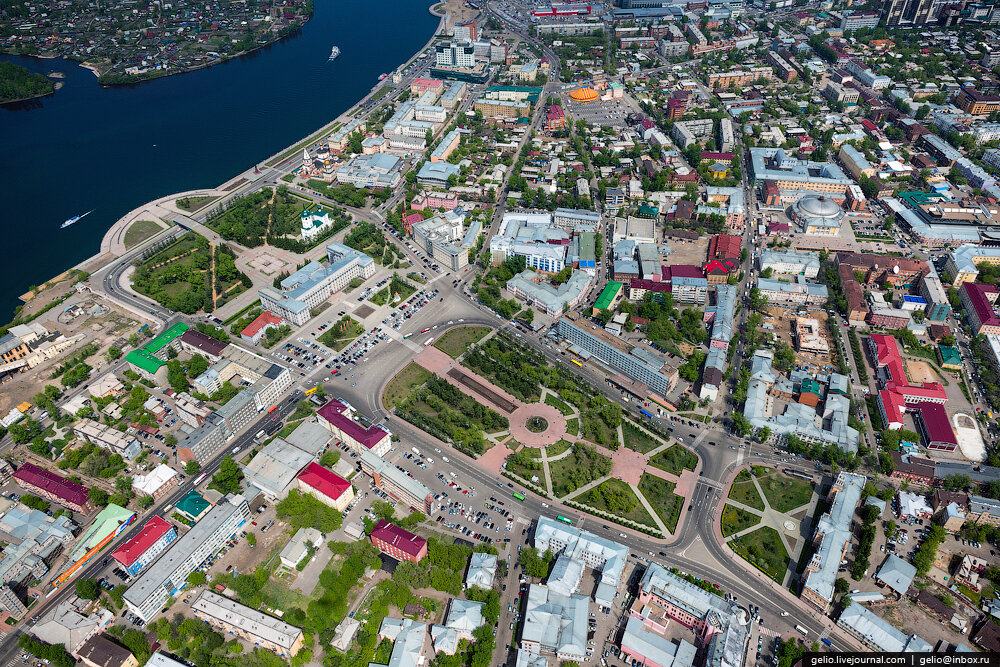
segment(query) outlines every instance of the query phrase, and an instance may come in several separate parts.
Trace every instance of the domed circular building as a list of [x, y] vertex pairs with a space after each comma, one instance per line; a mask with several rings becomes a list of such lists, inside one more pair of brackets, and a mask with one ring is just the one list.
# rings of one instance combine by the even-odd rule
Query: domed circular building
[[840, 205], [833, 200], [823, 196], [809, 195], [798, 200], [790, 209], [790, 219], [801, 227], [803, 232], [807, 234], [830, 236], [838, 236], [844, 212]]
[[570, 94], [570, 98], [574, 101], [580, 103], [585, 103], [597, 101], [600, 97], [597, 91], [589, 87], [585, 87], [574, 90]]

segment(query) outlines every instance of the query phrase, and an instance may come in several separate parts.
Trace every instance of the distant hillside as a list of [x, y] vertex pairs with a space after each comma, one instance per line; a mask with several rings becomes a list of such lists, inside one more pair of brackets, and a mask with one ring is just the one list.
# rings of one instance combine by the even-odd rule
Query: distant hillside
[[23, 67], [7, 62], [0, 62], [0, 103], [31, 98], [51, 93], [54, 89], [54, 83], [42, 74], [33, 73]]

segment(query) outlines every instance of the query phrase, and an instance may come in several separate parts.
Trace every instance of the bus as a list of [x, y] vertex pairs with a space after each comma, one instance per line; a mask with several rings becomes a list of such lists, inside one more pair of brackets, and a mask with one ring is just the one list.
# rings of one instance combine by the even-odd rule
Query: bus
[[407, 339], [413, 336], [413, 333], [411, 332], [403, 335], [403, 339]]
[[571, 359], [570, 361], [577, 366], [582, 368], [582, 363], [579, 361], [575, 359]]
[[804, 636], [808, 636], [808, 630], [807, 630], [803, 627], [799, 625], [795, 625], [795, 629], [799, 632]]
[[559, 515], [558, 517], [557, 515], [557, 520], [566, 524], [571, 525], [572, 525], [572, 520], [563, 516]]
[[525, 496], [519, 492], [513, 492], [512, 496], [515, 499], [522, 502], [525, 500]]
[[274, 406], [273, 406], [268, 410], [268, 414], [271, 414], [278, 410], [278, 406], [276, 405]]
[[650, 418], [650, 419], [654, 419], [654, 417], [651, 413], [646, 410], [643, 409], [639, 412], [643, 415]]
[[207, 477], [207, 473], [203, 473], [197, 477], [194, 483], [194, 486], [197, 486], [203, 482], [206, 478]]

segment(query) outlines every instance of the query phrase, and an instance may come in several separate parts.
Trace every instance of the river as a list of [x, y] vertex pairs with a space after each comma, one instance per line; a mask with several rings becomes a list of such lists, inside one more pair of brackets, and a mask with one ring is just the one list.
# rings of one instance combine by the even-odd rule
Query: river
[[[29, 285], [41, 283], [98, 252], [103, 234], [121, 216], [147, 201], [176, 192], [217, 185], [318, 129], [354, 104], [375, 86], [380, 73], [390, 73], [428, 41], [439, 21], [427, 11], [431, 3], [411, 0], [382, 0], [374, 4], [316, 1], [314, 16], [299, 33], [259, 51], [210, 68], [125, 87], [102, 88], [92, 73], [71, 61], [8, 56], [2, 58], [43, 74], [54, 70], [66, 73], [63, 87], [50, 97], [0, 108], [0, 224], [8, 240], [0, 262], [0, 322], [6, 321]], [[58, 229], [64, 220], [92, 209], [96, 211], [68, 229]], [[332, 45], [341, 46], [340, 58], [327, 62]]]

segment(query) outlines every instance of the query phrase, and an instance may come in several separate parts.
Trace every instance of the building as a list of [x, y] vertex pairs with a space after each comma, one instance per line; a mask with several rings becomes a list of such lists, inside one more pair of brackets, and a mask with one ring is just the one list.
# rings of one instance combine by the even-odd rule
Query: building
[[446, 161], [451, 154], [460, 144], [462, 135], [468, 132], [460, 128], [456, 128], [444, 136], [438, 145], [432, 152], [430, 158], [431, 162], [439, 162]]
[[150, 621], [160, 610], [164, 602], [187, 584], [187, 576], [225, 544], [251, 516], [247, 498], [242, 495], [227, 495], [208, 511], [189, 531], [172, 543], [156, 562], [156, 567], [148, 570], [132, 583], [123, 598], [128, 609], [146, 622]]
[[185, 322], [178, 322], [166, 329], [143, 346], [127, 353], [125, 359], [131, 369], [142, 377], [162, 385], [166, 383], [166, 361], [169, 350], [180, 351], [180, 345], [179, 338], [190, 328]]
[[559, 130], [564, 129], [566, 125], [566, 116], [561, 106], [557, 105], [551, 105], [546, 109], [544, 125], [545, 131], [549, 133]]
[[[638, 634], [639, 628], [655, 633], [663, 633], [671, 619], [694, 631], [698, 639], [698, 643], [705, 651], [704, 664], [720, 667], [741, 667], [746, 655], [750, 629], [746, 615], [735, 603], [707, 591], [653, 562], [646, 569], [639, 584], [639, 591], [629, 610], [626, 633]], [[673, 665], [679, 667], [686, 665], [693, 651], [685, 646], [686, 642], [682, 639], [675, 649]], [[635, 655], [640, 649], [631, 643], [630, 655]]]
[[556, 318], [560, 317], [567, 307], [572, 309], [579, 305], [589, 291], [593, 278], [590, 274], [584, 271], [574, 271], [569, 280], [557, 286], [551, 284], [548, 275], [540, 274], [529, 268], [515, 276], [505, 284], [505, 288], [515, 297], [523, 300], [528, 304], [538, 308], [551, 317]]
[[372, 451], [366, 450], [360, 453], [359, 459], [362, 472], [371, 477], [375, 486], [398, 501], [403, 503], [415, 510], [423, 512], [426, 516], [431, 516], [436, 508], [433, 495], [428, 488], [416, 479], [411, 477], [380, 457]]
[[770, 279], [759, 278], [756, 285], [761, 295], [766, 297], [770, 303], [799, 304], [803, 305], [820, 306], [825, 304], [829, 296], [827, 286], [819, 284], [807, 283], [803, 281], [791, 283]]
[[842, 16], [840, 25], [841, 30], [857, 30], [863, 28], [874, 28], [878, 25], [880, 18], [879, 12], [849, 11], [845, 11]]
[[269, 286], [261, 287], [258, 293], [263, 307], [275, 315], [297, 326], [302, 326], [312, 318], [310, 310], [318, 306], [333, 294], [343, 289], [355, 278], [366, 279], [375, 274], [375, 262], [366, 255], [339, 243], [332, 243], [327, 246], [328, 265], [313, 261], [281, 281], [279, 290]]
[[952, 278], [952, 284], [957, 288], [966, 282], [973, 282], [977, 279], [979, 272], [977, 265], [984, 263], [995, 265], [1000, 264], [1000, 247], [989, 245], [963, 244], [950, 253], [949, 252], [945, 270]]
[[436, 260], [453, 271], [459, 271], [468, 264], [468, 248], [463, 247], [463, 223], [465, 218], [460, 209], [418, 222], [411, 224], [411, 232], [416, 246], [427, 254], [430, 259]]
[[918, 636], [907, 636], [863, 605], [859, 603], [852, 603], [842, 611], [837, 623], [842, 628], [861, 641], [871, 650], [893, 653], [909, 652], [922, 653], [930, 653], [932, 649], [931, 645]]
[[384, 456], [391, 448], [391, 433], [375, 425], [364, 427], [356, 420], [354, 409], [342, 400], [332, 400], [319, 410], [317, 414], [321, 418], [320, 422], [333, 433], [333, 437], [346, 445], [358, 455], [370, 451], [377, 456]]
[[165, 549], [177, 539], [177, 531], [174, 526], [158, 516], [153, 516], [146, 522], [135, 536], [120, 545], [112, 554], [112, 558], [120, 564], [124, 570], [133, 575], [138, 574], [157, 558]]
[[75, 512], [83, 514], [90, 514], [96, 507], [89, 498], [87, 487], [68, 480], [48, 470], [39, 467], [33, 464], [25, 462], [17, 470], [13, 476], [19, 485], [31, 492], [41, 497], [52, 501]]
[[846, 143], [841, 146], [838, 156], [841, 162], [845, 167], [853, 178], [857, 181], [862, 176], [870, 178], [875, 175], [876, 171], [874, 167], [865, 157], [863, 153], [850, 144]]
[[986, 115], [994, 112], [1000, 110], [1000, 96], [980, 92], [975, 87], [967, 86], [961, 89], [955, 99], [955, 105], [962, 109], [966, 113], [973, 115]]
[[758, 262], [760, 270], [763, 271], [769, 268], [778, 273], [795, 275], [807, 278], [816, 278], [820, 267], [819, 257], [814, 253], [765, 249], [761, 252]]
[[857, 90], [838, 83], [834, 81], [828, 81], [825, 86], [821, 91], [824, 97], [833, 102], [837, 102], [847, 106], [856, 106], [860, 97], [860, 92]]
[[280, 327], [285, 322], [282, 318], [265, 309], [261, 314], [250, 323], [241, 333], [241, 339], [252, 344], [257, 344], [265, 335], [269, 329]]
[[457, 179], [461, 170], [458, 165], [454, 165], [447, 162], [424, 162], [417, 174], [417, 181], [421, 184], [435, 187], [446, 188], [454, 184], [449, 181], [453, 177]]
[[176, 470], [165, 464], [161, 463], [146, 475], [133, 475], [133, 482], [132, 487], [135, 492], [158, 499], [179, 485], [180, 477]]
[[881, 255], [837, 252], [836, 258], [837, 265], [849, 267], [852, 273], [856, 272], [861, 274], [866, 285], [875, 286], [888, 282], [896, 287], [907, 288], [914, 287], [929, 270], [928, 264], [921, 260]]
[[694, 645], [682, 639], [677, 643], [668, 640], [661, 635], [646, 628], [641, 620], [631, 616], [627, 619], [620, 643], [620, 650], [627, 662], [635, 660], [638, 664], [661, 667], [693, 667], [697, 650]]
[[437, 67], [471, 68], [475, 66], [475, 48], [471, 40], [469, 41], [457, 41], [446, 43], [440, 43], [435, 45], [435, 63]]
[[[534, 545], [540, 554], [550, 550], [555, 556], [563, 557], [568, 561], [576, 561], [600, 573], [600, 583], [616, 587], [621, 583], [629, 552], [627, 547], [590, 532], [569, 526], [543, 515], [538, 520], [534, 535]], [[583, 568], [578, 571], [582, 577]]]
[[325, 504], [342, 512], [346, 510], [355, 496], [352, 484], [316, 462], [310, 462], [298, 476], [298, 485], [300, 492], [309, 493]]
[[465, 584], [465, 588], [477, 587], [487, 590], [492, 588], [497, 565], [497, 556], [492, 554], [484, 553], [473, 553], [471, 557], [468, 571], [466, 575]]
[[678, 370], [681, 364], [679, 359], [665, 358], [658, 352], [642, 344], [631, 346], [619, 338], [612, 335], [574, 313], [566, 313], [558, 321], [558, 331], [563, 337], [599, 358], [616, 370], [647, 386], [658, 395], [665, 396], [671, 392], [679, 380]]
[[290, 444], [278, 436], [260, 450], [244, 469], [246, 483], [257, 488], [272, 499], [283, 499], [301, 471], [314, 459], [312, 455]]
[[101, 634], [94, 634], [78, 648], [77, 654], [81, 662], [88, 667], [138, 667], [139, 663], [135, 656], [126, 648], [112, 641]]
[[800, 192], [805, 191], [839, 197], [843, 196], [845, 189], [855, 183], [840, 168], [829, 162], [814, 162], [794, 158], [782, 148], [756, 147], [750, 149], [750, 170], [757, 186], [773, 182], [779, 193], [787, 191], [793, 197], [797, 199]]
[[77, 657], [79, 648], [92, 637], [99, 633], [113, 622], [115, 616], [107, 610], [100, 609], [86, 616], [76, 608], [73, 600], [67, 600], [60, 603], [53, 609], [45, 613], [29, 630], [30, 634], [45, 643], [62, 645], [72, 656]]
[[875, 573], [874, 578], [876, 582], [891, 589], [901, 597], [905, 596], [916, 574], [916, 567], [894, 554], [890, 554]]
[[959, 289], [962, 304], [973, 332], [977, 334], [1000, 334], [1000, 316], [996, 314], [995, 306], [997, 299], [1000, 294], [996, 286], [980, 283], [964, 282]]
[[303, 644], [303, 634], [301, 630], [278, 619], [231, 600], [210, 590], [204, 590], [190, 606], [194, 616], [222, 632], [235, 635], [284, 657], [290, 658], [300, 650]]
[[427, 555], [427, 541], [383, 519], [376, 524], [370, 535], [371, 543], [382, 552], [399, 561], [407, 560], [415, 563], [420, 561]]
[[840, 565], [851, 543], [853, 516], [860, 499], [866, 480], [864, 476], [841, 472], [831, 489], [830, 498], [831, 506], [829, 511], [821, 516], [817, 523], [813, 538], [816, 550], [806, 569], [806, 578], [800, 597], [818, 609], [821, 614], [825, 614], [833, 600], [835, 583]]
[[970, 495], [969, 500], [969, 510], [967, 516], [968, 521], [977, 524], [984, 524], [996, 527], [1000, 525], [1000, 501], [980, 496]]
[[137, 437], [113, 427], [85, 417], [73, 423], [71, 429], [74, 436], [88, 441], [112, 453], [118, 454], [127, 459], [135, 459], [141, 452], [142, 448]]
[[822, 236], [838, 236], [844, 215], [843, 209], [833, 199], [823, 196], [807, 195], [798, 200], [790, 209], [790, 219], [799, 225], [802, 231], [807, 234]]
[[582, 662], [586, 654], [587, 644], [587, 623], [589, 604], [589, 599], [582, 595], [563, 595], [543, 585], [529, 584], [524, 609], [524, 622], [521, 626], [521, 648], [537, 654], [543, 652], [554, 653], [559, 660]]
[[[410, 619], [400, 619], [385, 617], [379, 628], [378, 637], [379, 641], [387, 639], [393, 643], [388, 667], [423, 667], [426, 659], [424, 654], [427, 650], [427, 624], [418, 623]], [[370, 663], [374, 667], [378, 663]]]

